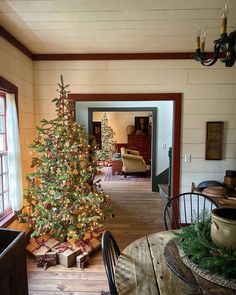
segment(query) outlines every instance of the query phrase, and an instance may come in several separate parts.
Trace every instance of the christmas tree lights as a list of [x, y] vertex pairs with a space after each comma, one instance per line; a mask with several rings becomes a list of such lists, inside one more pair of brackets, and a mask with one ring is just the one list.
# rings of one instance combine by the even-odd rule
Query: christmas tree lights
[[51, 120], [41, 119], [42, 127], [37, 127], [38, 135], [30, 146], [33, 150], [32, 167], [35, 170], [27, 176], [27, 180], [28, 186], [26, 190], [25, 195], [28, 205], [19, 216], [20, 222], [28, 222], [32, 231], [31, 237], [36, 237], [46, 233], [53, 237], [63, 240], [66, 238], [71, 238], [80, 239], [85, 232], [98, 230], [101, 227], [105, 217], [111, 210], [109, 196], [104, 193], [100, 187], [100, 185], [93, 182], [95, 176], [97, 172], [96, 165], [91, 156], [91, 149], [88, 143], [88, 137], [85, 128], [74, 122], [73, 113], [73, 102], [68, 99], [68, 85], [64, 86], [62, 75], [59, 85], [59, 97], [53, 100], [56, 106], [57, 117]]
[[98, 160], [105, 161], [110, 161], [112, 158], [113, 154], [115, 150], [115, 144], [114, 137], [115, 133], [111, 127], [109, 125], [107, 116], [104, 114], [101, 121], [101, 138], [102, 146], [101, 150], [98, 150], [97, 152], [97, 156]]

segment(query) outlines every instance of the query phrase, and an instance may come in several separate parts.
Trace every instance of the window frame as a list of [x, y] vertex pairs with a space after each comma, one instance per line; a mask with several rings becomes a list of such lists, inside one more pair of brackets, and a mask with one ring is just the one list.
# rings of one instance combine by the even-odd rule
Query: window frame
[[[19, 122], [18, 103], [18, 87], [13, 84], [12, 83], [1, 76], [0, 77], [0, 92], [4, 94], [9, 93], [13, 93], [15, 97], [16, 108], [17, 110], [18, 120], [18, 124]], [[10, 224], [16, 219], [16, 215], [14, 213], [12, 209], [10, 212], [6, 212], [5, 216], [1, 218], [0, 223], [0, 227], [6, 227]]]
[[[4, 108], [3, 113], [0, 113], [0, 117], [4, 117], [4, 132], [0, 132], [0, 135], [4, 135], [5, 149], [1, 150], [0, 151], [0, 179], [1, 179], [0, 183], [2, 188], [1, 187], [0, 196], [0, 202], [2, 202], [3, 211], [0, 211], [0, 222], [8, 215], [12, 213], [13, 211], [11, 205], [10, 206], [11, 203], [9, 191], [9, 178], [8, 161], [6, 161], [5, 165], [3, 164], [4, 158], [8, 156], [7, 135], [6, 113], [6, 94], [0, 91], [0, 98], [3, 99], [4, 103]], [[9, 206], [7, 207], [4, 206], [5, 200], [5, 194], [8, 194], [8, 200]], [[7, 188], [5, 185], [6, 185], [6, 181], [4, 181], [4, 179], [7, 175], [8, 179], [7, 184]], [[5, 167], [3, 171], [3, 169], [4, 165]]]

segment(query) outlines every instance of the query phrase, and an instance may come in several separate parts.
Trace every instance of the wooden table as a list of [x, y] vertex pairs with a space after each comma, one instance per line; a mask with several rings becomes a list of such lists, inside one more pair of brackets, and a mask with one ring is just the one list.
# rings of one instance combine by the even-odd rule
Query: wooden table
[[[131, 294], [140, 295], [190, 295], [203, 294], [205, 293], [185, 282], [176, 275], [167, 265], [164, 256], [164, 249], [169, 240], [173, 237], [173, 233], [169, 231], [162, 232], [146, 236], [139, 239], [130, 244], [122, 253], [119, 258], [115, 271], [116, 284], [120, 295], [133, 295]], [[226, 293], [215, 293], [207, 292], [206, 295], [224, 294]]]

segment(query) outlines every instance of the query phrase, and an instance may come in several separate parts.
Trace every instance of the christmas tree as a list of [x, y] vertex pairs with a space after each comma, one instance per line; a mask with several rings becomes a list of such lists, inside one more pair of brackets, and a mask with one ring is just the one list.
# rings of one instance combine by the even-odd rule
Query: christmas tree
[[96, 171], [96, 166], [91, 156], [87, 133], [83, 126], [78, 125], [73, 118], [73, 102], [68, 100], [68, 85], [64, 86], [63, 79], [61, 75], [61, 82], [59, 85], [59, 97], [53, 100], [56, 106], [57, 118], [50, 120], [42, 119], [42, 127], [37, 127], [38, 135], [30, 146], [33, 150], [32, 168], [34, 168], [34, 172], [29, 174], [27, 178], [28, 187], [25, 194], [29, 209], [18, 217], [21, 222], [29, 222], [30, 227], [33, 231], [31, 236], [36, 237], [46, 233], [61, 240], [68, 238], [80, 239], [85, 232], [97, 230], [101, 227], [107, 213], [110, 212], [109, 197], [101, 190], [100, 185], [93, 182]]
[[102, 146], [101, 150], [97, 151], [97, 154], [98, 160], [107, 161], [111, 160], [112, 158], [112, 156], [115, 150], [115, 145], [114, 136], [115, 134], [112, 128], [109, 126], [108, 121], [106, 114], [104, 114], [102, 118], [101, 125], [101, 138]]

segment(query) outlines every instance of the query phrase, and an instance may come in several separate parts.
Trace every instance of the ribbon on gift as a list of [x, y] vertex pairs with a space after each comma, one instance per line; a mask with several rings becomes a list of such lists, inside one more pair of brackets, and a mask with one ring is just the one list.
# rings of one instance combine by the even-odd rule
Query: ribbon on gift
[[72, 245], [68, 243], [65, 242], [56, 247], [54, 248], [59, 252], [57, 253], [62, 253], [68, 249], [71, 249], [69, 250], [74, 251], [74, 249]]
[[36, 246], [32, 251], [32, 253], [37, 250], [39, 249], [43, 246], [47, 248], [48, 249], [50, 249], [50, 247], [48, 247], [45, 243], [49, 240], [44, 239], [40, 240], [35, 239], [35, 241], [37, 245]]
[[83, 269], [89, 265], [89, 257], [86, 257], [83, 261], [79, 263], [79, 266], [82, 270]]
[[51, 258], [47, 256], [47, 253], [45, 253], [44, 256], [37, 261], [37, 266], [39, 267], [43, 267], [45, 271], [46, 270], [47, 270], [48, 267], [53, 263], [54, 263], [54, 258]]
[[82, 240], [84, 239], [80, 239], [77, 241], [77, 245], [81, 247], [82, 247], [83, 251], [86, 245], [87, 246], [88, 246], [91, 251], [92, 249], [92, 245], [90, 243], [90, 239]]

